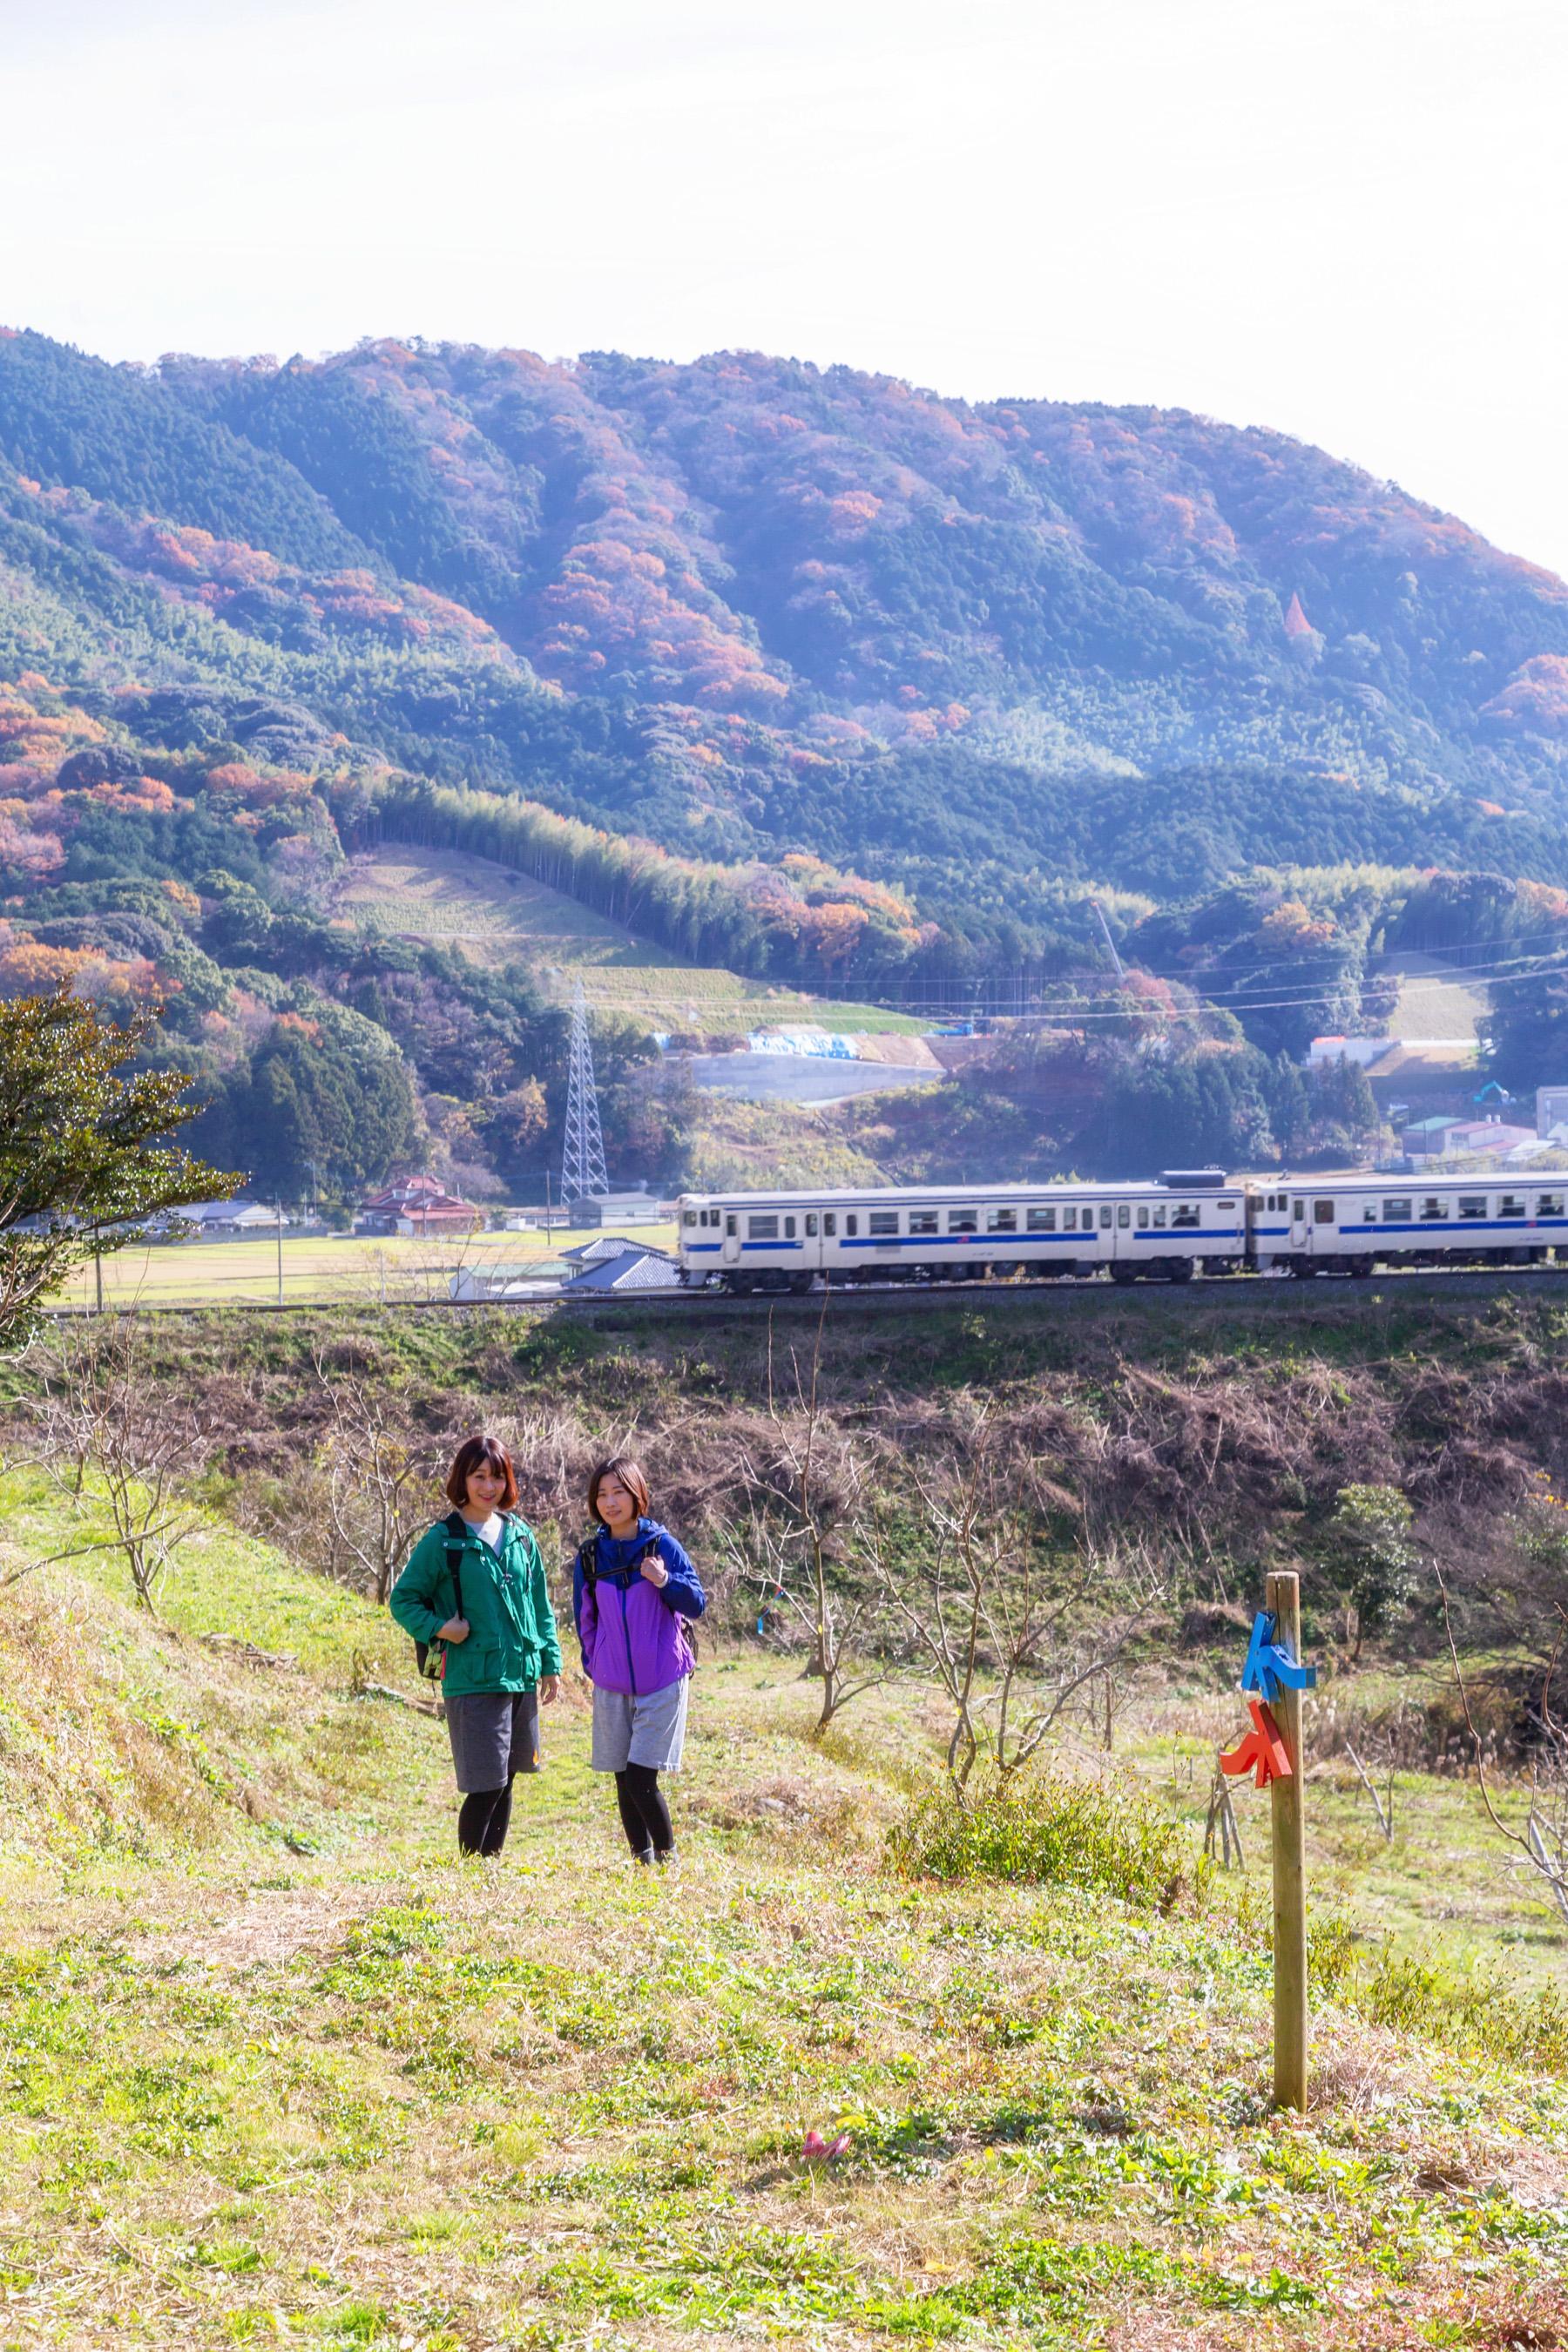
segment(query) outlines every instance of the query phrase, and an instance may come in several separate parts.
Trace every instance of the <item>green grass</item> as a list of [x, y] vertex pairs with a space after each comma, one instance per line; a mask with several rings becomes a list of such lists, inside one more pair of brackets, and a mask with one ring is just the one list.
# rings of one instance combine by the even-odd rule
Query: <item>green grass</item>
[[[576, 1693], [545, 1721], [546, 1772], [519, 1786], [515, 1835], [497, 1869], [456, 1862], [444, 1736], [428, 1718], [352, 1693], [364, 1664], [407, 1688], [405, 1644], [377, 1613], [216, 1518], [173, 1568], [160, 1627], [134, 1610], [112, 1561], [77, 1563], [10, 1584], [0, 1637], [11, 1700], [0, 1740], [8, 1850], [0, 1963], [0, 2346], [510, 2347], [973, 2345], [1543, 2343], [1566, 2319], [1568, 2093], [1552, 2044], [1488, 2045], [1418, 1977], [1371, 1992], [1340, 1946], [1316, 2021], [1319, 2098], [1309, 2116], [1281, 2124], [1268, 2113], [1268, 1965], [1258, 1897], [1213, 1881], [1163, 1915], [1142, 1885], [942, 1881], [888, 1867], [885, 1839], [935, 1753], [916, 1695], [880, 1691], [819, 1748], [807, 1737], [814, 1700], [776, 1660], [709, 1654], [699, 1675], [688, 1768], [672, 1790], [684, 1851], [679, 1875], [653, 1878], [627, 1865], [604, 1783], [586, 1772], [586, 1713]], [[0, 1483], [0, 1576], [70, 1533], [69, 1515], [31, 1472]], [[843, 2159], [814, 2167], [800, 2153], [807, 2126], [851, 2134]], [[216, 1631], [297, 1658], [268, 1669], [203, 1638]]]

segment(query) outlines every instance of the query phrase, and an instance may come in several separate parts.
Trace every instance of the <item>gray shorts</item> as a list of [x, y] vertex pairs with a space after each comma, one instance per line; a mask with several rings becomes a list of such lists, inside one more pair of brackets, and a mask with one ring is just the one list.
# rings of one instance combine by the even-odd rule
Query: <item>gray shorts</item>
[[647, 1696], [632, 1696], [595, 1687], [593, 1702], [591, 1769], [601, 1772], [619, 1772], [631, 1762], [654, 1769], [679, 1769], [681, 1761], [688, 1715], [689, 1676], [682, 1676], [679, 1681]]
[[452, 1695], [446, 1699], [446, 1717], [458, 1792], [462, 1794], [500, 1790], [515, 1775], [539, 1769], [539, 1717], [537, 1690], [523, 1692], [484, 1692]]

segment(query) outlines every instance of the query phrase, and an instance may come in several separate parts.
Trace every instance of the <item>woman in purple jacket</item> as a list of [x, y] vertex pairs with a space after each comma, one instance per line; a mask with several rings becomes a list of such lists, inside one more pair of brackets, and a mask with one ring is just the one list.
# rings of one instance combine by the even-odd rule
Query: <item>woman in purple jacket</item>
[[643, 1864], [668, 1863], [676, 1851], [669, 1811], [657, 1782], [659, 1770], [679, 1769], [695, 1655], [683, 1622], [701, 1617], [706, 1601], [693, 1565], [677, 1540], [650, 1516], [647, 1480], [637, 1462], [616, 1456], [596, 1466], [588, 1484], [588, 1507], [597, 1530], [578, 1550], [574, 1580], [574, 1612], [585, 1672], [594, 1686], [591, 1768], [615, 1775], [620, 1816], [632, 1853]]

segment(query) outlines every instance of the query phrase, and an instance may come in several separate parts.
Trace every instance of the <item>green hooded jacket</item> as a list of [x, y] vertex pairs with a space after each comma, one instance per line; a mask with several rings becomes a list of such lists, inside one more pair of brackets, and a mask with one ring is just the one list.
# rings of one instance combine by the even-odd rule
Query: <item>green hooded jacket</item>
[[[499, 1557], [468, 1527], [459, 1568], [463, 1614], [471, 1630], [464, 1642], [447, 1645], [443, 1690], [448, 1695], [531, 1690], [542, 1676], [562, 1673], [562, 1656], [542, 1558], [532, 1532], [519, 1516], [505, 1513]], [[416, 1641], [435, 1645], [441, 1626], [458, 1612], [447, 1554], [449, 1536], [444, 1521], [434, 1524], [417, 1542], [389, 1598], [392, 1616]]]

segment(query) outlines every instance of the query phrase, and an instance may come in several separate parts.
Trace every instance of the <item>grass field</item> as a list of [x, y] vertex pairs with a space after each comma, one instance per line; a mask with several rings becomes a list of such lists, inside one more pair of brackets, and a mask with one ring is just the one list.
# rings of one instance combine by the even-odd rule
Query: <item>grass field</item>
[[[129, 1607], [122, 1579], [100, 1555], [21, 1578], [0, 1621], [12, 1702], [0, 1748], [0, 2346], [181, 2352], [283, 2342], [331, 2352], [740, 2352], [938, 2346], [1274, 2352], [1274, 2347], [1545, 2347], [1563, 2340], [1568, 2258], [1568, 2042], [1559, 2008], [1458, 1999], [1367, 1947], [1316, 1993], [1314, 2099], [1309, 2114], [1269, 2113], [1265, 1853], [1239, 1886], [1194, 1870], [1191, 1808], [1157, 1739], [1121, 1759], [1155, 1811], [1187, 1816], [1181, 1885], [1162, 1904], [1068, 1874], [1042, 1883], [944, 1882], [896, 1865], [888, 1832], [935, 1780], [936, 1736], [914, 1693], [899, 1685], [863, 1703], [824, 1741], [807, 1737], [816, 1701], [789, 1665], [762, 1653], [708, 1654], [685, 1770], [672, 1790], [683, 1857], [676, 1874], [629, 1866], [605, 1789], [587, 1769], [587, 1714], [579, 1685], [544, 1720], [545, 1772], [520, 1784], [507, 1855], [494, 1866], [459, 1863], [440, 1726], [406, 1707], [355, 1693], [374, 1683], [410, 1692], [405, 1644], [382, 1615], [215, 1518], [175, 1561], [161, 1624]], [[0, 1482], [0, 1574], [63, 1540], [60, 1499], [34, 1473]], [[1467, 1858], [1477, 1833], [1463, 1790], [1436, 1832]], [[808, 2161], [809, 2129], [847, 2137], [833, 2163]], [[90, 1496], [67, 1530], [93, 1531]]]
[[386, 845], [352, 858], [339, 911], [367, 929], [457, 945], [475, 953], [525, 953], [543, 982], [559, 992], [580, 979], [594, 1009], [621, 1013], [649, 1028], [729, 1037], [786, 1021], [809, 1022], [836, 1030], [919, 1033], [925, 1023], [872, 1007], [841, 1004], [782, 989], [770, 989], [724, 970], [700, 967], [671, 957], [668, 950], [645, 942], [570, 898], [496, 863], [454, 852]]
[[[461, 1268], [505, 1268], [545, 1281], [561, 1270], [561, 1251], [598, 1237], [601, 1229], [561, 1230], [433, 1239], [284, 1234], [281, 1243], [282, 1292], [286, 1305], [343, 1300], [421, 1300], [448, 1297], [450, 1277]], [[279, 1295], [279, 1244], [273, 1238], [153, 1245], [122, 1251], [103, 1260], [103, 1295], [106, 1307], [275, 1303]], [[56, 1303], [81, 1307], [93, 1305], [97, 1290], [91, 1265], [78, 1268]], [[639, 1229], [639, 1235], [664, 1249], [673, 1248], [677, 1234], [672, 1224]]]

